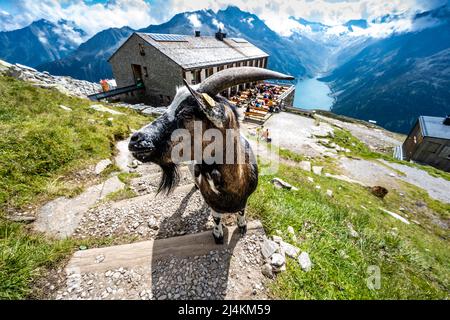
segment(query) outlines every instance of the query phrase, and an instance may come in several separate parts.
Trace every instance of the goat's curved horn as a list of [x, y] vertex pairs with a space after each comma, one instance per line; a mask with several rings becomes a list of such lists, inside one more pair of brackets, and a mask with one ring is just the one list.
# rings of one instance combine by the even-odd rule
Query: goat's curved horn
[[210, 96], [214, 96], [228, 88], [244, 83], [246, 83], [270, 79], [289, 80], [294, 80], [294, 77], [277, 72], [262, 68], [250, 67], [238, 67], [224, 70], [217, 73], [208, 78], [201, 83], [198, 89], [199, 92], [209, 94]]

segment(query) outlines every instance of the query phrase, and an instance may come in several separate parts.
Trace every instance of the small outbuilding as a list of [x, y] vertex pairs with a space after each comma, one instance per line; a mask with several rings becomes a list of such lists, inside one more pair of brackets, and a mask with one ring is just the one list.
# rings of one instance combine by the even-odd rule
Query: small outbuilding
[[402, 147], [403, 155], [403, 160], [412, 160], [420, 163], [427, 164], [442, 170], [449, 172], [450, 170], [450, 115], [444, 118], [438, 117], [420, 116], [415, 125], [409, 134]]

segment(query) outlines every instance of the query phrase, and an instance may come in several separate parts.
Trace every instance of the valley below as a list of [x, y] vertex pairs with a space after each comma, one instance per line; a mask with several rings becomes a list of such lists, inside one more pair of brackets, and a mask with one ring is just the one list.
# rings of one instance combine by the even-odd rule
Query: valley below
[[296, 90], [294, 102], [294, 107], [305, 109], [313, 109], [324, 110], [328, 111], [332, 108], [334, 100], [330, 89], [327, 84], [327, 83], [319, 81], [317, 78], [311, 78], [309, 79], [299, 80], [296, 85]]

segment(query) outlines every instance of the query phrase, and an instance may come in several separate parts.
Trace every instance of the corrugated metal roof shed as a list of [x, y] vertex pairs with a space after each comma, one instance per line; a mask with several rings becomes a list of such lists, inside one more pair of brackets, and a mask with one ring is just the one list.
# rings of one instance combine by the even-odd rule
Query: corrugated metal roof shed
[[419, 119], [420, 125], [422, 132], [423, 136], [444, 139], [450, 139], [450, 126], [443, 124], [445, 118], [437, 117], [424, 116], [420, 116]]
[[[235, 37], [230, 39], [226, 38], [222, 41], [217, 40], [214, 36], [200, 36], [200, 37], [180, 35], [172, 35], [171, 40], [167, 41], [154, 39], [164, 39], [163, 35], [159, 34], [137, 33], [137, 35], [156, 48], [182, 67], [187, 70], [196, 68], [229, 63], [245, 60], [267, 57], [270, 56], [252, 44], [246, 41], [235, 41]], [[181, 41], [173, 41], [178, 38]]]

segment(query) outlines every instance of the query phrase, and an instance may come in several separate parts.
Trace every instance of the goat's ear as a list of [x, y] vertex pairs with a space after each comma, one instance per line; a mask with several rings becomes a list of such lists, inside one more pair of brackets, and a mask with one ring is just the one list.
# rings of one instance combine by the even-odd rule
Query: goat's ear
[[199, 106], [202, 111], [206, 116], [215, 126], [219, 128], [223, 128], [226, 120], [225, 109], [223, 105], [218, 103], [211, 97], [205, 93], [201, 93], [197, 91], [193, 88], [184, 80], [184, 82], [191, 94], [197, 102]]

